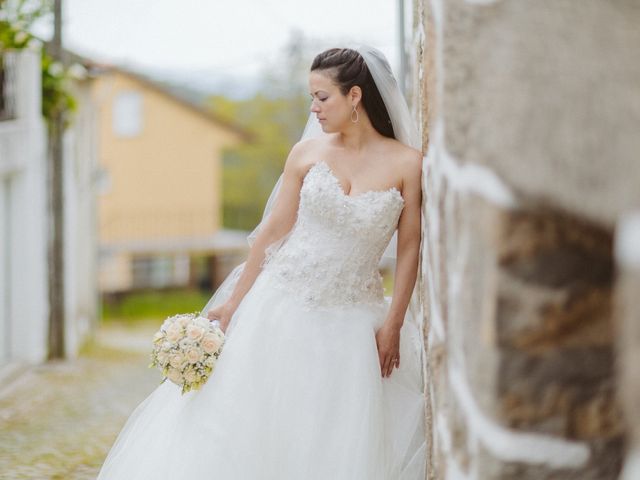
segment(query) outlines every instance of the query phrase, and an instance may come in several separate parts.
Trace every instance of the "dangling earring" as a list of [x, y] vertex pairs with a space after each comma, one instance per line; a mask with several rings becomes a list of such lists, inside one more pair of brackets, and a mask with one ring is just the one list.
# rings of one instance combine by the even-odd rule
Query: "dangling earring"
[[[351, 120], [353, 123], [357, 123], [359, 119], [359, 115], [356, 109], [356, 107], [354, 104], [353, 109], [351, 115]], [[353, 115], [355, 112], [355, 121]]]

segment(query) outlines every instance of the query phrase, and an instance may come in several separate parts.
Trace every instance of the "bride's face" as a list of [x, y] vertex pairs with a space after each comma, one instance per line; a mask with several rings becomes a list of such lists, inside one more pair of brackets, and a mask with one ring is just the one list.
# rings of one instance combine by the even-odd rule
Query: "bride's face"
[[353, 100], [347, 95], [343, 95], [339, 88], [332, 80], [326, 71], [316, 70], [310, 72], [309, 79], [310, 94], [312, 99], [310, 109], [316, 116], [321, 125], [322, 129], [325, 133], [337, 132], [342, 130], [350, 121]]

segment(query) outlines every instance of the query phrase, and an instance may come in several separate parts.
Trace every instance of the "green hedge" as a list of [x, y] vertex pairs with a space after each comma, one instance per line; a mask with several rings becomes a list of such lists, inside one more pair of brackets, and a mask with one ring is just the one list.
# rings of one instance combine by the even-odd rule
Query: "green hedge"
[[106, 321], [121, 321], [125, 322], [143, 320], [162, 320], [168, 316], [183, 313], [200, 311], [206, 304], [212, 293], [193, 290], [151, 290], [127, 294], [117, 300], [104, 298], [103, 304], [102, 319]]

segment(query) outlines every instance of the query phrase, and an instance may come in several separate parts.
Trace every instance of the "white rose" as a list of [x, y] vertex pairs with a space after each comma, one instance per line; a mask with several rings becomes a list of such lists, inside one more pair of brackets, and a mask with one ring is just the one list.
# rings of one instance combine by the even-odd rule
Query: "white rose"
[[200, 361], [201, 361], [203, 354], [201, 350], [197, 348], [192, 348], [187, 351], [186, 356], [188, 362], [194, 364]]
[[215, 334], [207, 333], [201, 343], [202, 349], [207, 353], [212, 354], [217, 351], [222, 343], [221, 339]]
[[159, 351], [156, 355], [157, 362], [164, 366], [166, 363], [168, 358], [168, 354], [164, 351]]
[[197, 372], [191, 369], [190, 369], [185, 372], [184, 376], [184, 380], [188, 383], [194, 383], [198, 378]]
[[197, 341], [201, 339], [205, 332], [204, 329], [196, 325], [191, 324], [187, 328], [187, 337], [191, 339], [192, 340]]
[[206, 330], [207, 329], [208, 329], [210, 324], [210, 320], [206, 318], [202, 317], [197, 317], [195, 320], [195, 324], [201, 327]]
[[181, 368], [185, 360], [184, 356], [182, 353], [178, 352], [171, 355], [169, 361], [170, 365], [174, 368]]
[[182, 336], [182, 330], [180, 326], [174, 323], [174, 324], [170, 325], [168, 329], [167, 330], [167, 339], [171, 342], [175, 342], [179, 340]]
[[184, 328], [188, 326], [189, 325], [191, 320], [190, 317], [186, 316], [182, 316], [178, 318], [177, 322], [180, 326]]
[[183, 383], [182, 382], [182, 375], [180, 371], [175, 369], [169, 369], [169, 370], [167, 374], [167, 378], [174, 383], [179, 384]]

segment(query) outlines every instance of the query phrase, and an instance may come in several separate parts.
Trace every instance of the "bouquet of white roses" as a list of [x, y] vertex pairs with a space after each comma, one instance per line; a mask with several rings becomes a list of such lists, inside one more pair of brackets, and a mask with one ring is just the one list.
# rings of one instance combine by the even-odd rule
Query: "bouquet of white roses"
[[182, 388], [182, 394], [192, 390], [197, 390], [205, 383], [215, 367], [218, 358], [221, 353], [225, 337], [221, 329], [207, 319], [194, 314], [180, 314], [167, 318], [153, 338], [153, 349], [151, 353], [151, 363], [149, 367], [157, 367], [163, 374], [163, 382], [168, 379]]

